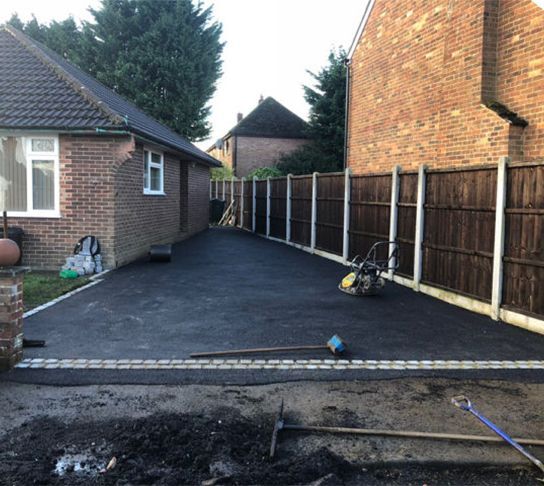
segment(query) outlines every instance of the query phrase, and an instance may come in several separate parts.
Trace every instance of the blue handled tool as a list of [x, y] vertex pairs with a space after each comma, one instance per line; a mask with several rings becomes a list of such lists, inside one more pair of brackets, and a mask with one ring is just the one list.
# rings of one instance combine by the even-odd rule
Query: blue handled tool
[[327, 349], [334, 355], [340, 355], [346, 351], [346, 342], [341, 339], [338, 335], [333, 335], [327, 342], [326, 344], [318, 345], [291, 346], [279, 347], [258, 348], [244, 349], [238, 349], [226, 351], [205, 352], [191, 353], [190, 358], [200, 357], [217, 356], [241, 354], [255, 354], [271, 352], [277, 353], [286, 351], [311, 350], [316, 350]]
[[452, 398], [451, 400], [454, 405], [464, 411], [470, 412], [473, 415], [496, 434], [513, 447], [520, 453], [528, 459], [544, 473], [544, 464], [524, 448], [515, 440], [491, 421], [484, 416], [477, 410], [473, 407], [471, 402], [466, 396], [461, 395]]

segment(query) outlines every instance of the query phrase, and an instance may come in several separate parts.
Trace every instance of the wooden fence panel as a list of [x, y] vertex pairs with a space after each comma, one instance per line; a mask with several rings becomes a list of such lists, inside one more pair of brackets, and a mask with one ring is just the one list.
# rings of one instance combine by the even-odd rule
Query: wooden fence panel
[[[389, 239], [391, 188], [392, 178], [391, 174], [382, 174], [378, 175], [352, 176], [351, 183], [350, 218], [349, 241], [349, 254], [351, 259], [356, 255], [365, 256], [375, 242]], [[378, 256], [382, 259], [386, 254]], [[384, 253], [387, 251], [384, 244]]]
[[399, 192], [398, 207], [397, 230], [397, 240], [399, 248], [399, 267], [396, 273], [409, 278], [413, 278], [415, 232], [418, 176], [418, 173], [401, 173], [399, 176]]
[[245, 180], [244, 183], [244, 195], [243, 228], [251, 231], [252, 229], [253, 200], [253, 184], [251, 180]]
[[503, 293], [503, 304], [505, 308], [535, 316], [541, 319], [544, 317], [544, 165], [520, 167], [513, 166], [507, 169], [508, 178], [505, 223], [505, 230]]
[[292, 177], [291, 208], [291, 241], [306, 246], [310, 246], [311, 242], [311, 218], [312, 196], [312, 175], [308, 176], [296, 176]]
[[490, 301], [491, 295], [497, 173], [496, 168], [473, 170], [458, 170], [446, 172], [431, 172], [427, 173], [425, 204], [422, 281], [485, 301]]
[[232, 181], [230, 179], [226, 179], [228, 180], [225, 180], [225, 195], [224, 199], [226, 203], [225, 209], [226, 208], [230, 205], [231, 201], [231, 190], [232, 184], [231, 186]]
[[286, 239], [286, 204], [287, 182], [287, 178], [275, 178], [270, 180], [271, 187], [270, 189], [271, 193], [270, 210], [270, 236], [284, 240]]
[[242, 182], [239, 180], [234, 180], [234, 200], [235, 222], [234, 221], [235, 226], [239, 226], [242, 217], [241, 212], [241, 192]]
[[266, 234], [266, 222], [267, 200], [267, 180], [257, 180], [256, 183], [256, 198], [255, 202], [256, 206], [256, 220], [255, 229], [256, 233], [262, 234]]
[[316, 233], [316, 248], [338, 255], [342, 255], [343, 239], [343, 224], [344, 202], [345, 178], [344, 173], [340, 174], [320, 174], [317, 179], [317, 210]]

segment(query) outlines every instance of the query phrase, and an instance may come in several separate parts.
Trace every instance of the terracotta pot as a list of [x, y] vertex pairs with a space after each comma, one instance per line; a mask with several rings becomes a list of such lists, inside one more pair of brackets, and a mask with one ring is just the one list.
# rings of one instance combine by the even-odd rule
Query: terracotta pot
[[21, 255], [20, 250], [17, 244], [12, 240], [4, 238], [5, 239], [0, 239], [0, 266], [11, 266], [17, 263]]

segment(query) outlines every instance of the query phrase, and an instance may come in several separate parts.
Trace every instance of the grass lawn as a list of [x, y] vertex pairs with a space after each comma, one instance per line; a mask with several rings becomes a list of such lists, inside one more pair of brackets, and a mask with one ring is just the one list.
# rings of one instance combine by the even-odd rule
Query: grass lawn
[[90, 279], [87, 277], [79, 277], [76, 279], [62, 279], [56, 272], [31, 272], [25, 275], [23, 291], [24, 307], [25, 311], [32, 309], [72, 290], [86, 284]]

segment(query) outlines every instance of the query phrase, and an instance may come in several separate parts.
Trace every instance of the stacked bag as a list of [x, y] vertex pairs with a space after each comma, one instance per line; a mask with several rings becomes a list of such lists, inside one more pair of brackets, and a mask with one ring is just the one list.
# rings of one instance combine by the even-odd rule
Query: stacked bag
[[103, 272], [102, 260], [100, 252], [100, 245], [97, 238], [91, 235], [81, 238], [74, 248], [74, 255], [66, 258], [66, 262], [61, 269], [60, 276], [66, 278], [75, 278], [79, 276], [90, 275]]

